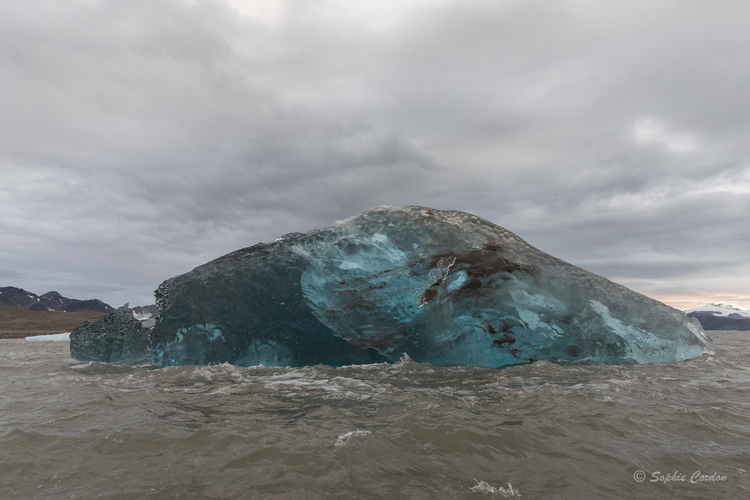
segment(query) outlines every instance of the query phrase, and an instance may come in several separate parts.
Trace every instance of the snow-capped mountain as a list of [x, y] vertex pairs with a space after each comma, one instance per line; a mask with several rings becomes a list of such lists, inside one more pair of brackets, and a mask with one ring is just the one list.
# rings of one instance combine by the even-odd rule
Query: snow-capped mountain
[[750, 310], [744, 310], [725, 304], [718, 304], [713, 303], [696, 308], [684, 311], [688, 314], [691, 313], [709, 313], [716, 316], [739, 318], [750, 318]]
[[697, 318], [705, 330], [750, 330], [750, 310], [744, 310], [725, 304], [718, 304], [712, 303], [707, 305], [685, 311], [688, 316]]
[[113, 307], [97, 299], [81, 300], [67, 298], [55, 291], [51, 291], [39, 296], [33, 293], [20, 288], [12, 287], [0, 287], [0, 303], [5, 304], [19, 306], [32, 311], [49, 311], [72, 312], [87, 310], [108, 313], [114, 311]]

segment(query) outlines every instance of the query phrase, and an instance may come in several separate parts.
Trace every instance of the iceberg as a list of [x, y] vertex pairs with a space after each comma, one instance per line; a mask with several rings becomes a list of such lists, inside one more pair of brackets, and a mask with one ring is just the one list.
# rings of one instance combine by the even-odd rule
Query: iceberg
[[[511, 232], [477, 216], [458, 211], [406, 206], [377, 208], [352, 218], [304, 234], [292, 232], [272, 242], [238, 250], [162, 283], [155, 293], [160, 312], [151, 338], [154, 361], [158, 366], [225, 363], [268, 366], [341, 365], [396, 361], [405, 353], [415, 361], [440, 365], [470, 364], [497, 368], [543, 360], [562, 362], [583, 361], [611, 364], [680, 361], [711, 351], [713, 344], [696, 320], [673, 308], [540, 251]], [[77, 334], [71, 334], [71, 354]], [[92, 356], [103, 355], [99, 347]]]
[[135, 318], [127, 303], [108, 315], [95, 318], [84, 322], [75, 327], [69, 335], [70, 345], [70, 356], [80, 361], [94, 361], [123, 364], [131, 364], [151, 358], [151, 342], [150, 334], [151, 330]]

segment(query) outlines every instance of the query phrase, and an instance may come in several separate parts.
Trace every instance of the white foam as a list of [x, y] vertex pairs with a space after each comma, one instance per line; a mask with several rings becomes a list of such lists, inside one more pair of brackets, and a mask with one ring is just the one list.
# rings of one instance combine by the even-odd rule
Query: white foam
[[494, 487], [484, 481], [481, 481], [474, 479], [478, 484], [470, 488], [469, 488], [472, 492], [486, 494], [484, 495], [493, 494], [499, 494], [507, 498], [514, 497], [519, 497], [521, 496], [519, 491], [513, 488], [513, 486], [508, 482], [507, 487]]
[[70, 332], [66, 333], [52, 334], [46, 335], [42, 335], [27, 337], [24, 339], [28, 342], [33, 342], [56, 341], [70, 341]]
[[347, 443], [349, 439], [355, 436], [359, 436], [370, 435], [372, 431], [360, 430], [356, 430], [354, 431], [350, 431], [343, 434], [339, 435], [335, 444], [337, 448]]

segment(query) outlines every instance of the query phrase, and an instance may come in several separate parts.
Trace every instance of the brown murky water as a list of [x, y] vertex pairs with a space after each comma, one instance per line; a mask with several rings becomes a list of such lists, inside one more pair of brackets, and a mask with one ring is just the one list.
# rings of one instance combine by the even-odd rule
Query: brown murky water
[[68, 357], [68, 343], [0, 340], [0, 498], [190, 498], [213, 499], [236, 498], [554, 498], [579, 500], [593, 498], [683, 498], [750, 499], [750, 332], [712, 332], [718, 354], [677, 363], [622, 366], [533, 364], [501, 370], [471, 367], [437, 368], [407, 360], [391, 365], [290, 368], [243, 368], [232, 366], [154, 368], [81, 364]]

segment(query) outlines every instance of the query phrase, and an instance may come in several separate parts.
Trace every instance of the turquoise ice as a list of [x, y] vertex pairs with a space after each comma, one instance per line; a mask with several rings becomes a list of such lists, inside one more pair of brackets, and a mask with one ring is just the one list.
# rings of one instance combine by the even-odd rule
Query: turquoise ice
[[439, 365], [464, 364], [499, 367], [545, 360], [560, 362], [585, 360], [600, 363], [636, 363], [677, 361], [701, 355], [713, 346], [697, 321], [675, 309], [537, 250], [509, 231], [471, 214], [414, 206], [377, 208], [357, 216], [304, 234], [288, 234], [271, 243], [241, 249], [162, 283], [156, 293], [161, 315], [153, 333], [155, 360], [158, 365], [231, 363], [240, 365], [293, 366], [319, 364], [338, 365], [396, 361], [405, 353], [414, 360]]

